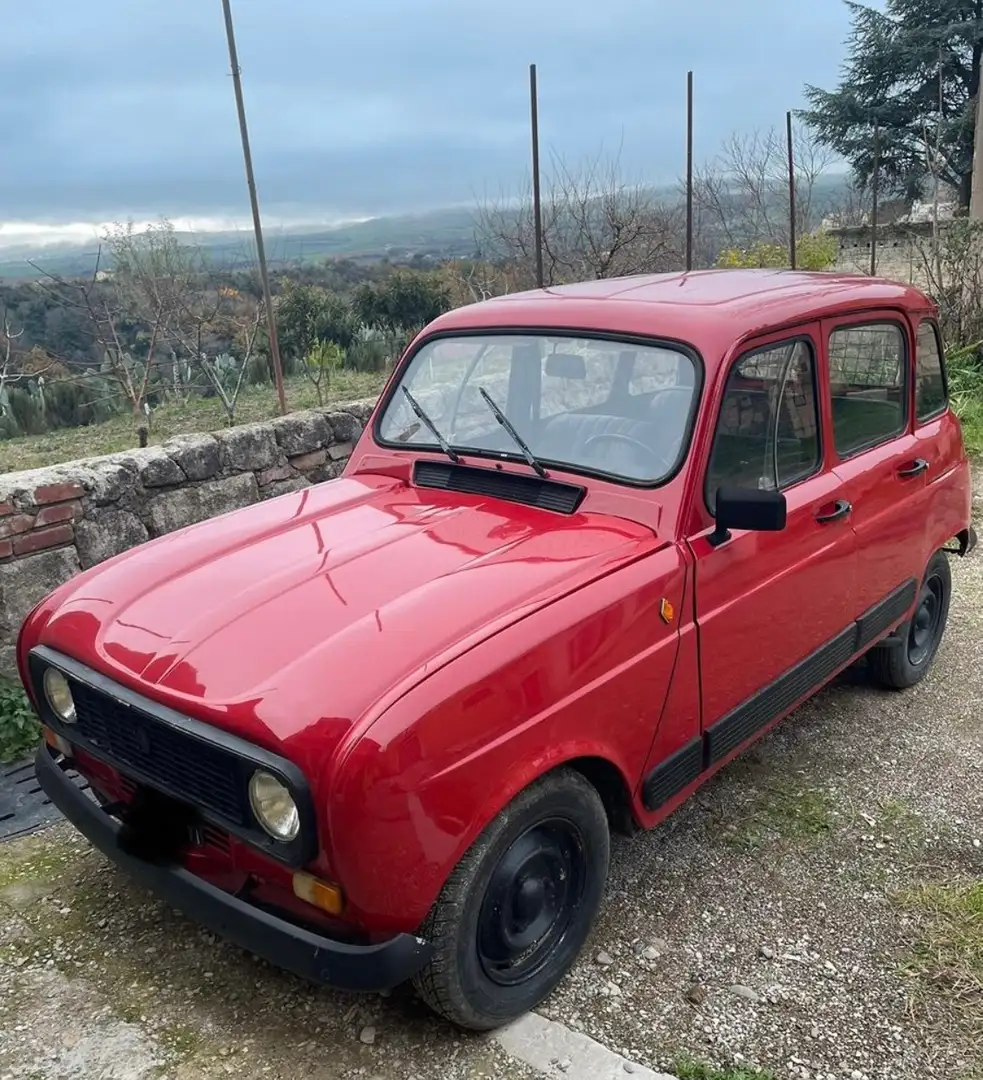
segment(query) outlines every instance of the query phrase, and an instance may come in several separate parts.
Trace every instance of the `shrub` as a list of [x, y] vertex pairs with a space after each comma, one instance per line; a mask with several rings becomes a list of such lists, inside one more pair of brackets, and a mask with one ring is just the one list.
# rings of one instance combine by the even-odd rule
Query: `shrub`
[[39, 741], [39, 726], [33, 709], [20, 683], [0, 676], [0, 761], [9, 762], [27, 755]]

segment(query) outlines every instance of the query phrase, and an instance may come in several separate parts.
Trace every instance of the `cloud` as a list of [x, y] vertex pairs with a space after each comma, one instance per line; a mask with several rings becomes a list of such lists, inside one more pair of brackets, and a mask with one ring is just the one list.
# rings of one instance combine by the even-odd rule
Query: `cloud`
[[[804, 81], [830, 84], [836, 79], [849, 13], [838, 0], [792, 5], [786, 0], [692, 0], [685, 4], [654, 0], [495, 0], [337, 0], [233, 0], [250, 131], [264, 213], [301, 209], [324, 217], [426, 208], [521, 184], [528, 158], [528, 62], [539, 65], [542, 145], [572, 159], [621, 146], [624, 167], [657, 181], [671, 181], [683, 167], [685, 70], [695, 71], [697, 156], [709, 156], [730, 132], [782, 125], [785, 109], [799, 106]], [[220, 0], [102, 0], [96, 5], [66, 0], [11, 5], [4, 19], [6, 50], [0, 78], [0, 212], [4, 219], [46, 221], [101, 220], [123, 215], [248, 215]]]

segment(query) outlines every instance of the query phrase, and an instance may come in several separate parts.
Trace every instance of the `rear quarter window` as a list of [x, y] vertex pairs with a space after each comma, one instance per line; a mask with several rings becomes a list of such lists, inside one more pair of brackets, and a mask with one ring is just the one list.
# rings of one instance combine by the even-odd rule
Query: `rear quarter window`
[[923, 320], [919, 325], [916, 343], [915, 370], [915, 386], [916, 418], [920, 421], [928, 420], [944, 411], [947, 405], [947, 389], [943, 355], [937, 326], [930, 320]]
[[828, 346], [834, 445], [839, 458], [846, 458], [900, 435], [906, 425], [906, 350], [904, 333], [900, 325], [891, 321], [835, 328], [830, 334]]

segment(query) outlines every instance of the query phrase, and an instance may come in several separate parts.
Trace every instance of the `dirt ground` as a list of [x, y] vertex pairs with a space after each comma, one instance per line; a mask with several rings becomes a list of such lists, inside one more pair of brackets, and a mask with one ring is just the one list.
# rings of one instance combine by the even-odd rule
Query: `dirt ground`
[[[623, 1055], [625, 1072], [664, 1070], [695, 1080], [801, 1077], [808, 1080], [983, 1080], [983, 553], [952, 560], [955, 594], [946, 638], [929, 681], [901, 695], [873, 691], [857, 669], [802, 708], [655, 832], [615, 841], [609, 894], [591, 945], [541, 1014]], [[0, 846], [0, 1080], [186, 1080], [227, 1076], [292, 1080], [465, 1080], [573, 1075], [570, 1061], [559, 1058], [539, 1069], [510, 1056], [497, 1038], [464, 1036], [430, 1016], [407, 992], [363, 998], [314, 989], [215, 939], [131, 885], [67, 825]]]

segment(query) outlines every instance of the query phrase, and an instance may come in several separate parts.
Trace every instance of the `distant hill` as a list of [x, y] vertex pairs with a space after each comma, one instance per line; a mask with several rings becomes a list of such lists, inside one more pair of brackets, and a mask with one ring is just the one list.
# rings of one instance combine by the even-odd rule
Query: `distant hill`
[[[317, 226], [286, 228], [274, 226], [264, 229], [267, 257], [272, 265], [300, 263], [335, 258], [372, 261], [387, 258], [397, 261], [419, 256], [442, 258], [471, 255], [475, 251], [474, 210], [456, 207], [415, 214], [381, 217], [331, 228]], [[97, 248], [92, 245], [59, 244], [34, 247], [26, 245], [0, 250], [0, 279], [20, 279], [37, 277], [32, 261], [49, 273], [65, 276], [88, 275], [95, 267]], [[222, 266], [235, 265], [254, 258], [254, 244], [251, 229], [235, 232], [181, 234], [208, 250], [214, 262]]]
[[[450, 258], [471, 256], [475, 250], [475, 207], [451, 207], [414, 214], [386, 216], [335, 227], [266, 227], [265, 236], [268, 259], [273, 266], [335, 259], [407, 261], [415, 257]], [[93, 271], [98, 249], [90, 243], [0, 249], [0, 279], [21, 279], [37, 277], [32, 261], [49, 273], [65, 276], [86, 275]], [[207, 249], [218, 266], [234, 266], [255, 259], [251, 228], [239, 231], [187, 234], [187, 238]], [[846, 191], [846, 175], [828, 174], [817, 181], [813, 191], [814, 226]], [[653, 189], [653, 197], [661, 201], [677, 201], [681, 195], [676, 187]], [[784, 206], [784, 194], [779, 195], [782, 206], [775, 209], [778, 214]]]

